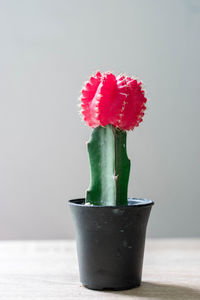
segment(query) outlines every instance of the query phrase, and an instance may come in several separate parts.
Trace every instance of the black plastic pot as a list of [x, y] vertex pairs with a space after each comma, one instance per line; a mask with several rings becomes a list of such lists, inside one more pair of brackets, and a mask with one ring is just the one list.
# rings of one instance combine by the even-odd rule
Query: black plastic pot
[[69, 203], [75, 224], [76, 232], [77, 248], [80, 276], [80, 280], [85, 287], [96, 290], [111, 289], [116, 290], [127, 289], [139, 286], [141, 282], [144, 248], [145, 242], [146, 228], [153, 201], [144, 199], [129, 198], [128, 202], [128, 206], [89, 206], [84, 204], [85, 199], [70, 200]]

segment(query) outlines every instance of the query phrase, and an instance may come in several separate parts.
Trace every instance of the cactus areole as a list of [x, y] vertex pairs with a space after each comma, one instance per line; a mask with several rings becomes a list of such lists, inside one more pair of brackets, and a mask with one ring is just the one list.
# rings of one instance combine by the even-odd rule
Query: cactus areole
[[110, 72], [101, 73], [97, 71], [96, 75], [90, 77], [89, 81], [85, 83], [81, 93], [81, 111], [84, 120], [93, 130], [90, 141], [87, 143], [90, 165], [90, 186], [86, 193], [86, 204], [95, 205], [111, 206], [120, 205], [128, 205], [128, 199], [127, 195], [130, 167], [130, 161], [127, 156], [126, 143], [127, 131], [132, 130], [142, 122], [144, 114], [146, 108], [145, 104], [147, 100], [145, 97], [141, 82], [131, 77], [120, 75], [116, 76]]

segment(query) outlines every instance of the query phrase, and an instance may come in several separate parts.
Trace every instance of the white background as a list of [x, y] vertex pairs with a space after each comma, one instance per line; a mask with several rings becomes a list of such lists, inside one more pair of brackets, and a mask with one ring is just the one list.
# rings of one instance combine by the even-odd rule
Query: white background
[[13, 239], [72, 238], [74, 234], [71, 217], [66, 204], [68, 199], [83, 197], [89, 182], [89, 165], [85, 143], [88, 139], [91, 131], [80, 119], [77, 106], [79, 94], [83, 82], [90, 74], [98, 69], [102, 71], [110, 70], [117, 74], [122, 72], [140, 77], [145, 84], [148, 100], [148, 110], [141, 126], [134, 131], [128, 134], [128, 153], [132, 162], [131, 175], [129, 186], [129, 196], [150, 198], [156, 202], [149, 221], [148, 235], [152, 237], [191, 237], [200, 236], [200, 222], [199, 218], [200, 204], [200, 147], [199, 134], [200, 124], [199, 117], [200, 111], [199, 86], [200, 70], [199, 56], [200, 50], [200, 2], [193, 0], [173, 0], [169, 1], [157, 0], [122, 0], [80, 1], [54, 0], [7, 0], [0, 2], [0, 234], [0, 239]]

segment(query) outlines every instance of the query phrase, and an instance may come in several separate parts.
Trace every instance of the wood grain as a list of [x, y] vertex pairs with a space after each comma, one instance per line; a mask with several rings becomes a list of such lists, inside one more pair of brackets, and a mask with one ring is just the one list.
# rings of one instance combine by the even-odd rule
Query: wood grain
[[38, 300], [49, 299], [53, 300], [66, 299], [102, 299], [127, 299], [143, 300], [147, 299], [182, 300], [200, 300], [200, 240], [196, 239], [166, 240], [160, 240], [147, 240], [143, 272], [143, 282], [141, 287], [129, 290], [116, 292], [112, 291], [101, 292], [89, 290], [83, 287], [79, 282], [77, 261], [75, 245], [75, 241], [4, 241], [0, 242], [0, 300], [36, 299]]

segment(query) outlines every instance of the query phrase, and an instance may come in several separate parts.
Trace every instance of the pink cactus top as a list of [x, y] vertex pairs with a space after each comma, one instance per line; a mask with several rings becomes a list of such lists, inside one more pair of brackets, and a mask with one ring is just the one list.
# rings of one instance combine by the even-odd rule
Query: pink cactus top
[[110, 124], [122, 130], [133, 130], [143, 120], [144, 112], [146, 108], [145, 104], [147, 100], [145, 97], [141, 86], [141, 82], [137, 82], [137, 80], [127, 76], [121, 75], [116, 76], [110, 72], [101, 73], [97, 72], [95, 76], [91, 76], [89, 80], [85, 85], [81, 93], [81, 104], [84, 120], [89, 126], [93, 128]]

